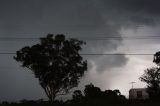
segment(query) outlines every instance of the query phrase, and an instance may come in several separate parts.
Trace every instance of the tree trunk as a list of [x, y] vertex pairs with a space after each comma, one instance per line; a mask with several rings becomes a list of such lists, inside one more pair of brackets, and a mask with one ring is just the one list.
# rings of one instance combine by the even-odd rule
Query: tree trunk
[[54, 95], [56, 95], [54, 89], [48, 86], [47, 87], [43, 87], [46, 94], [49, 99], [49, 101], [53, 102], [54, 101], [56, 96]]

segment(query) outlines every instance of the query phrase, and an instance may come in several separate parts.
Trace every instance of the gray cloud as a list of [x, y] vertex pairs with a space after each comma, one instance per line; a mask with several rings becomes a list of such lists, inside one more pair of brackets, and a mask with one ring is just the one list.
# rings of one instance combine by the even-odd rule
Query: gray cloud
[[[116, 36], [121, 37], [120, 32], [122, 28], [138, 28], [138, 26], [150, 26], [157, 25], [157, 22], [159, 22], [160, 8], [159, 6], [160, 2], [159, 0], [26, 0], [28, 1], [16, 0], [13, 1], [9, 0], [0, 0], [0, 11], [1, 15], [0, 20], [0, 37], [37, 37], [44, 36], [48, 33], [63, 33], [68, 35], [66, 36], [81, 38], [83, 37], [87, 44], [84, 48], [83, 53], [98, 53], [115, 52], [122, 43], [123, 39], [118, 40], [114, 40], [98, 41], [87, 40], [87, 36], [89, 39], [98, 37]], [[86, 57], [89, 61], [93, 61], [96, 65], [96, 72], [102, 72], [111, 70], [116, 67], [121, 67], [125, 65], [128, 61], [127, 57], [124, 55], [120, 56], [90, 56]], [[22, 41], [18, 42], [18, 41], [7, 42], [3, 41], [0, 46], [2, 52], [8, 51], [9, 52], [14, 52], [24, 46], [34, 44], [34, 41]], [[14, 73], [14, 77], [23, 75], [16, 70], [22, 70], [22, 69], [13, 65], [18, 65], [15, 63], [13, 63], [12, 67], [6, 65], [6, 71], [1, 71], [1, 74], [5, 73], [6, 76], [2, 76], [0, 80], [8, 81], [4, 78], [10, 77], [10, 73]], [[7, 64], [7, 60], [8, 61], [12, 60], [12, 57], [5, 56], [1, 59]], [[84, 79], [90, 82], [92, 78], [89, 76]], [[94, 66], [91, 64], [89, 68], [90, 72]], [[17, 83], [17, 88], [23, 85]], [[36, 80], [35, 82], [31, 82], [31, 86], [32, 85], [36, 84]], [[6, 99], [10, 93], [5, 94]], [[4, 86], [9, 88], [12, 86], [5, 85]], [[15, 88], [12, 92], [18, 92]], [[29, 93], [23, 92], [25, 96]], [[20, 98], [23, 94], [18, 94]], [[38, 95], [33, 93], [32, 97], [33, 96]], [[16, 71], [8, 71], [13, 69]], [[2, 92], [6, 90], [4, 88]], [[24, 82], [27, 83], [27, 81]]]
[[152, 25], [157, 23], [157, 20], [159, 20], [160, 10], [160, 6], [159, 8], [160, 1], [158, 0], [124, 0], [118, 1], [120, 0], [104, 0], [98, 1], [94, 0], [96, 5], [97, 6], [98, 6], [100, 10], [108, 20], [114, 22], [112, 23], [117, 23], [117, 25], [121, 25], [121, 27], [125, 27], [127, 24], [127, 28], [129, 26], [133, 26], [137, 27], [139, 25]]
[[99, 59], [95, 61], [95, 64], [97, 64], [97, 66], [96, 70], [101, 72], [104, 71], [110, 71], [111, 68], [115, 68], [124, 66], [127, 62], [128, 60], [125, 56], [121, 55], [116, 55], [114, 56], [104, 56], [99, 58]]
[[142, 12], [144, 14], [150, 14], [155, 15], [160, 14], [159, 11], [160, 13], [160, 6], [159, 8], [160, 1], [158, 0], [120, 0], [122, 1], [116, 0], [108, 0], [104, 1], [102, 0], [103, 2], [101, 3], [105, 2], [105, 4], [109, 3], [110, 6], [113, 10], [113, 8], [118, 9], [120, 9], [117, 11], [127, 11], [135, 13], [138, 12]]

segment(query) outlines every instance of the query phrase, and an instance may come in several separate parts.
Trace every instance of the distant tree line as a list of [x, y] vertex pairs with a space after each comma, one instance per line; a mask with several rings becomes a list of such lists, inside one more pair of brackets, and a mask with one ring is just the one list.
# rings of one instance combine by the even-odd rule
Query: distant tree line
[[86, 84], [84, 91], [82, 92], [79, 90], [75, 90], [72, 95], [72, 98], [70, 100], [64, 101], [59, 100], [49, 101], [44, 101], [43, 99], [35, 100], [36, 101], [30, 100], [26, 100], [24, 99], [19, 101], [19, 103], [13, 102], [12, 103], [6, 102], [5, 101], [0, 104], [0, 106], [2, 105], [5, 106], [15, 106], [19, 105], [28, 106], [42, 105], [49, 106], [80, 106], [84, 105], [85, 106], [94, 106], [98, 105], [115, 104], [122, 104], [127, 101], [127, 100], [124, 95], [121, 95], [121, 93], [118, 89], [114, 90], [109, 90], [101, 91], [101, 89], [100, 88], [95, 86], [92, 84], [88, 84], [87, 86]]
[[101, 89], [100, 88], [93, 85], [93, 84], [90, 84], [86, 85], [84, 90], [82, 95], [82, 92], [79, 90], [75, 90], [72, 96], [71, 104], [72, 103], [76, 103], [74, 104], [81, 103], [86, 103], [84, 104], [93, 103], [98, 103], [102, 102], [101, 103], [105, 102], [106, 103], [121, 102], [125, 101], [126, 99], [124, 95], [121, 95], [121, 93], [118, 89], [114, 90], [109, 90], [101, 91]]

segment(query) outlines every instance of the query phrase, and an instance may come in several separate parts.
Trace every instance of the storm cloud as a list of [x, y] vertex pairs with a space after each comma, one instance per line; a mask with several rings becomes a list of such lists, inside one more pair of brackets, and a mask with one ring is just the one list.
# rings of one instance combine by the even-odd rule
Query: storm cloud
[[[144, 26], [159, 26], [160, 12], [160, 0], [29, 0], [25, 1], [19, 0], [0, 0], [0, 37], [15, 38], [21, 37], [22, 38], [38, 38], [46, 35], [49, 33], [57, 34], [58, 33], [63, 33], [68, 37], [72, 37], [80, 39], [86, 41], [87, 45], [83, 49], [82, 53], [96, 53], [94, 54], [101, 53], [99, 54], [108, 53], [119, 53], [118, 48], [123, 45], [123, 40], [122, 29], [138, 29]], [[2, 67], [1, 74], [6, 76], [1, 76], [0, 78], [1, 82], [3, 79], [3, 88], [0, 92], [2, 95], [2, 100], [17, 100], [21, 97], [26, 98], [30, 98], [27, 96], [31, 95], [32, 98], [36, 98], [40, 96], [44, 97], [44, 94], [38, 94], [37, 92], [42, 90], [37, 84], [36, 80], [33, 77], [33, 81], [27, 80], [22, 80], [25, 75], [18, 71], [23, 70], [13, 59], [12, 56], [4, 55], [0, 56], [3, 61]], [[88, 68], [88, 72], [85, 76], [85, 81], [82, 81], [83, 85], [90, 81], [98, 85], [99, 81], [92, 80], [96, 77], [95, 73], [92, 77], [93, 68], [96, 67], [94, 70], [99, 74], [102, 74], [107, 72], [111, 73], [115, 68], [121, 68], [127, 64], [129, 60], [127, 56], [123, 55], [118, 56], [84, 56], [84, 58], [88, 60], [89, 67]], [[25, 46], [35, 44], [39, 40], [19, 41], [16, 40], [14, 41], [6, 39], [0, 41], [0, 52], [15, 52]], [[35, 85], [33, 88], [32, 89], [37, 91], [34, 95], [33, 92], [28, 93], [31, 89], [27, 93], [23, 92], [21, 93], [17, 93], [17, 97], [13, 98], [8, 98], [10, 94], [16, 96], [16, 92], [20, 91], [16, 89], [24, 86], [21, 82], [25, 82], [26, 86]], [[104, 38], [115, 36], [120, 38], [117, 40], [104, 40]], [[12, 88], [10, 84], [17, 82], [16, 88]], [[100, 85], [101, 87], [108, 86], [103, 84]], [[11, 93], [7, 93], [11, 87]], [[12, 80], [8, 80], [9, 76]], [[2, 93], [6, 90], [6, 94]], [[8, 90], [3, 89], [8, 87]], [[28, 75], [31, 73], [24, 73]], [[103, 77], [100, 81], [101, 81], [105, 78]], [[21, 95], [27, 95], [26, 97]], [[37, 89], [35, 86], [38, 86]]]

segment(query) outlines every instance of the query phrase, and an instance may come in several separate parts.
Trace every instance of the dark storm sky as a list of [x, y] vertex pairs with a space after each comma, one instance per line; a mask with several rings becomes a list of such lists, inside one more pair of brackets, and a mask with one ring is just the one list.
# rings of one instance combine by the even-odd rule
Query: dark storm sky
[[[85, 53], [117, 53], [121, 52], [125, 53], [129, 51], [130, 52], [147, 52], [154, 53], [159, 50], [159, 42], [154, 40], [147, 41], [143, 40], [139, 41], [126, 41], [122, 36], [127, 36], [131, 37], [136, 36], [159, 36], [160, 32], [159, 30], [160, 26], [160, 1], [158, 0], [0, 0], [0, 38], [29, 38], [31, 37], [36, 38], [40, 37], [45, 36], [49, 33], [57, 34], [58, 33], [62, 33], [69, 37], [73, 37], [78, 38], [84, 40], [87, 44], [84, 48], [82, 52]], [[89, 64], [88, 71], [85, 75], [80, 84], [79, 89], [82, 89], [84, 85], [91, 82], [96, 85], [103, 89], [110, 89], [119, 88], [126, 95], [130, 86], [129, 82], [137, 79], [142, 74], [144, 69], [152, 64], [152, 56], [148, 57], [143, 56], [141, 57], [137, 57], [121, 55], [122, 56], [86, 56], [85, 59], [87, 59]], [[35, 79], [33, 74], [20, 66], [14, 59], [13, 61], [13, 55], [0, 54], [0, 101], [5, 100], [14, 101], [22, 99], [33, 99], [46, 98], [45, 94], [39, 85], [37, 79]], [[34, 44], [38, 42], [38, 40], [22, 40], [0, 39], [0, 52], [15, 52], [25, 46]], [[86, 39], [99, 38], [103, 38], [108, 36], [113, 36], [122, 37], [122, 39], [116, 40], [107, 40], [103, 41], [93, 40], [88, 40]], [[137, 87], [141, 87], [141, 84], [137, 84]]]

